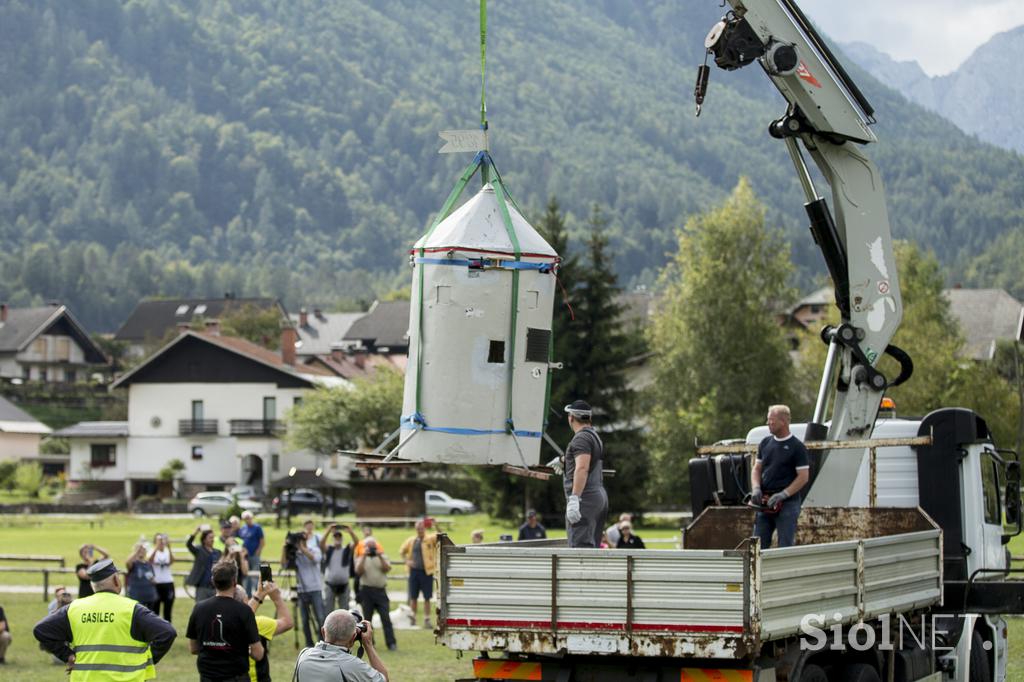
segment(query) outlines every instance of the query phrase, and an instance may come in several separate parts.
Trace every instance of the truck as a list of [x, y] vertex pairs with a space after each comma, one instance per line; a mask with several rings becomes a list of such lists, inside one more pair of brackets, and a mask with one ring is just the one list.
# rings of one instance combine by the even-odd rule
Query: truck
[[[806, 485], [796, 545], [763, 549], [752, 534], [754, 511], [743, 504], [749, 490], [751, 459], [766, 431], [760, 426], [739, 441], [700, 448], [690, 463], [693, 521], [681, 532], [679, 550], [612, 550], [569, 548], [561, 540], [458, 547], [442, 536], [439, 550], [437, 639], [458, 652], [475, 652], [471, 679], [602, 682], [606, 680], [792, 682], [1000, 682], [1007, 679], [1008, 627], [1005, 616], [1024, 613], [1024, 581], [1016, 580], [1007, 544], [1022, 528], [1020, 464], [1017, 453], [996, 447], [983, 416], [962, 407], [942, 408], [916, 420], [878, 412], [886, 391], [912, 377], [913, 359], [891, 342], [903, 315], [882, 177], [862, 148], [874, 142], [874, 110], [794, 0], [724, 0], [729, 9], [704, 40], [709, 59], [728, 72], [757, 62], [788, 103], [783, 115], [768, 125], [769, 135], [784, 142], [804, 192], [811, 231], [832, 279], [841, 322], [821, 330], [828, 350], [812, 418], [791, 428], [810, 450], [810, 482]], [[699, 117], [711, 72], [706, 62], [699, 70], [695, 94]], [[810, 157], [831, 190], [831, 202], [819, 193], [805, 157]], [[897, 360], [898, 376], [886, 377], [877, 364], [884, 353]]]

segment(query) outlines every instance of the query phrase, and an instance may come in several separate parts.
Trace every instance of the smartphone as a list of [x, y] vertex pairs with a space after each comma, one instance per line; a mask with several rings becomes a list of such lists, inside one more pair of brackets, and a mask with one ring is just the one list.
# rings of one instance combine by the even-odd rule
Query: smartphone
[[266, 563], [260, 563], [260, 578], [261, 582], [268, 582], [272, 581], [272, 572], [270, 564]]

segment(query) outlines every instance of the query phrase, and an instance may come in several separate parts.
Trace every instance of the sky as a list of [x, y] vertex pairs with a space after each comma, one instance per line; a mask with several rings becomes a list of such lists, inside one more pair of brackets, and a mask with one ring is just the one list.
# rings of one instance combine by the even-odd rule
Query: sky
[[868, 43], [899, 61], [914, 60], [930, 75], [944, 75], [954, 70], [977, 48], [996, 34], [1024, 24], [1024, 0], [858, 0], [798, 0], [798, 4], [811, 20], [833, 40], [842, 43], [858, 41]]

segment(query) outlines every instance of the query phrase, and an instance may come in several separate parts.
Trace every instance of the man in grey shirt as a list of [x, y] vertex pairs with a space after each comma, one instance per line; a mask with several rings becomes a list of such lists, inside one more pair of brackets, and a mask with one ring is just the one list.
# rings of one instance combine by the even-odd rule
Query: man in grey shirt
[[[315, 647], [304, 649], [298, 657], [294, 677], [295, 682], [336, 682], [341, 679], [350, 682], [389, 682], [388, 672], [373, 645], [373, 636], [371, 624], [365, 620], [358, 624], [351, 612], [344, 610], [335, 610], [328, 615], [321, 631], [323, 638]], [[349, 652], [357, 640], [361, 642], [369, 663], [364, 662]]]
[[[320, 566], [322, 555], [320, 547], [320, 539], [314, 532], [314, 522], [308, 519], [304, 524], [305, 542], [298, 542], [295, 563], [297, 581], [297, 593], [299, 601], [304, 636], [308, 647], [313, 647], [313, 634], [319, 631], [326, 617], [326, 611], [323, 599], [323, 582]], [[287, 565], [287, 544], [282, 553], [281, 565]], [[315, 620], [311, 627], [311, 619]]]
[[600, 545], [603, 524], [608, 513], [608, 499], [603, 484], [602, 462], [603, 458], [603, 443], [591, 424], [592, 407], [583, 400], [577, 400], [564, 408], [574, 435], [565, 452], [563, 485], [567, 500], [566, 511], [566, 527], [570, 546], [595, 548]]

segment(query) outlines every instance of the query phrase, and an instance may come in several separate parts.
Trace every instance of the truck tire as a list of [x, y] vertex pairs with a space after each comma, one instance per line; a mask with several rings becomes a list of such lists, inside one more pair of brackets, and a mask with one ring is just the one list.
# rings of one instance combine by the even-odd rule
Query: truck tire
[[797, 682], [828, 682], [828, 678], [823, 668], [815, 664], [805, 664], [802, 669], [800, 674], [796, 681]]
[[987, 652], [984, 648], [984, 640], [981, 634], [976, 629], [972, 636], [972, 645], [970, 655], [970, 673], [969, 678], [970, 682], [991, 682], [992, 677], [989, 665], [989, 660]]
[[881, 682], [879, 675], [875, 668], [870, 665], [863, 663], [856, 663], [846, 667], [843, 671], [841, 682]]

